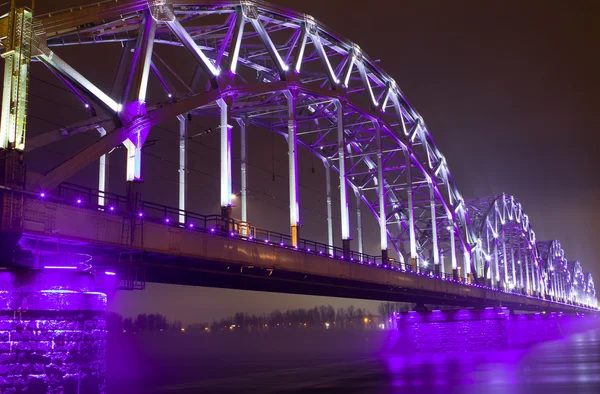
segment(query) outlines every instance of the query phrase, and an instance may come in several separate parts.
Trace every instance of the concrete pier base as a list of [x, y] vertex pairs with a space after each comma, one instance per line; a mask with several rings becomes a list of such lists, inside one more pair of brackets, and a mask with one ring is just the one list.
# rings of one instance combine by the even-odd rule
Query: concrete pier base
[[106, 294], [91, 291], [94, 279], [88, 274], [63, 270], [25, 271], [0, 271], [0, 393], [63, 393], [82, 393], [99, 394], [105, 392], [105, 322]]
[[598, 324], [596, 315], [585, 316], [581, 315], [564, 315], [560, 313], [540, 313], [516, 314], [505, 308], [490, 308], [483, 309], [469, 309], [445, 311], [435, 310], [428, 312], [418, 311], [396, 314], [396, 324], [403, 340], [403, 344], [408, 352], [455, 352], [497, 350], [504, 350], [510, 347], [518, 347], [549, 340], [561, 339], [566, 335], [588, 329]]

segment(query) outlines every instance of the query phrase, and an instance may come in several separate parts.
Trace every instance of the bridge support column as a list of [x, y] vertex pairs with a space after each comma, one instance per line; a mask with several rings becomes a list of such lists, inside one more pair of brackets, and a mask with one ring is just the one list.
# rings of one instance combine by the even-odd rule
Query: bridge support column
[[[100, 157], [99, 161], [98, 176], [98, 206], [105, 206], [106, 203], [105, 198], [105, 192], [108, 187], [109, 161], [109, 154], [105, 154]], [[102, 138], [107, 134], [106, 130], [102, 127], [98, 127], [97, 130]]]
[[[357, 231], [357, 235], [358, 251], [362, 256], [363, 252], [363, 245], [362, 228], [361, 205], [361, 195], [360, 188], [359, 190], [356, 194], [356, 211]], [[361, 256], [361, 260], [362, 262], [362, 258]]]
[[79, 272], [69, 272], [20, 270], [0, 272], [0, 345], [2, 387], [9, 392], [25, 392], [46, 393], [63, 392], [100, 394], [105, 392], [105, 321], [106, 295], [93, 291], [92, 275]]
[[457, 263], [455, 245], [455, 232], [454, 223], [451, 217], [449, 220], [449, 226], [450, 248], [451, 255], [452, 271], [454, 281], [459, 279]]
[[227, 220], [231, 218], [232, 210], [232, 188], [231, 165], [231, 131], [232, 127], [229, 107], [232, 105], [232, 98], [229, 95], [225, 98], [218, 99], [217, 103], [220, 108], [220, 184], [221, 216]]
[[182, 115], [178, 115], [177, 118], [179, 122], [179, 189], [178, 201], [179, 215], [178, 221], [182, 224], [186, 224], [186, 217], [185, 213], [187, 196], [186, 191], [187, 181], [188, 151], [187, 147], [188, 131], [188, 127], [186, 117]]
[[329, 255], [333, 255], [333, 237], [332, 206], [331, 183], [330, 169], [330, 165], [328, 162], [324, 162], [326, 179], [326, 188], [327, 220], [328, 238], [329, 252], [328, 250]]
[[298, 182], [298, 170], [297, 147], [297, 126], [296, 115], [297, 111], [296, 104], [297, 92], [286, 91], [285, 95], [287, 99], [288, 107], [288, 136], [289, 176], [290, 215], [290, 224], [291, 230], [292, 246], [297, 247], [299, 242], [299, 228], [300, 224], [299, 213]]
[[244, 223], [248, 221], [247, 214], [247, 144], [246, 123], [246, 119], [240, 118], [237, 120], [240, 127], [240, 154], [241, 188], [241, 219]]
[[350, 253], [350, 242], [351, 238], [350, 231], [349, 203], [348, 198], [346, 176], [346, 151], [344, 116], [344, 104], [338, 100], [337, 107], [337, 131], [338, 153], [338, 162], [340, 189], [340, 210], [341, 224], [342, 246], [344, 256], [348, 256]]
[[440, 265], [438, 245], [437, 228], [436, 214], [435, 197], [433, 185], [430, 180], [429, 185], [430, 208], [432, 235], [431, 234], [432, 243], [432, 247], [434, 270], [437, 276], [440, 272]]
[[383, 166], [383, 158], [381, 134], [381, 130], [380, 125], [374, 122], [374, 126], [376, 130], [377, 148], [377, 179], [378, 193], [379, 215], [380, 242], [382, 253], [382, 259], [386, 264], [388, 260], [387, 241], [387, 219], [385, 205], [385, 182]]
[[412, 187], [413, 187], [411, 166], [412, 168], [412, 162], [409, 151], [405, 149], [404, 153], [405, 157], [405, 166], [407, 186], [408, 211], [409, 231], [410, 257], [412, 265], [417, 267], [417, 269], [420, 273], [421, 267], [417, 259], [417, 252], [415, 230], [414, 215], [413, 196], [413, 192]]
[[531, 295], [531, 290], [529, 274], [528, 259], [527, 253], [526, 255], [525, 253], [523, 264], [524, 262], [526, 279], [525, 284], [525, 291], [527, 295]]

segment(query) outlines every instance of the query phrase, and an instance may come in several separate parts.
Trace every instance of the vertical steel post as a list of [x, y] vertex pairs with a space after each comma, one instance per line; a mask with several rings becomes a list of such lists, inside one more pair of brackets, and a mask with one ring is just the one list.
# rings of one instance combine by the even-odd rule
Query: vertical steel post
[[346, 157], [345, 150], [346, 146], [345, 139], [344, 110], [344, 105], [338, 100], [337, 107], [337, 131], [338, 153], [338, 164], [340, 188], [340, 205], [342, 245], [343, 254], [347, 256], [350, 251], [350, 226], [349, 209], [347, 188], [346, 175]]
[[241, 140], [240, 144], [241, 150], [240, 154], [241, 158], [241, 219], [244, 223], [248, 221], [247, 214], [247, 143], [246, 124], [246, 120], [243, 118], [237, 120], [240, 127], [240, 136]]
[[458, 280], [458, 274], [456, 254], [455, 245], [455, 229], [453, 220], [451, 216], [450, 215], [449, 222], [449, 231], [450, 243], [451, 255], [451, 259], [453, 274], [453, 278], [454, 280]]
[[439, 264], [440, 264], [439, 255], [438, 244], [437, 227], [436, 212], [435, 201], [435, 197], [433, 183], [429, 181], [429, 191], [430, 201], [431, 219], [432, 237], [433, 253], [433, 257], [434, 269], [438, 271], [443, 273], [443, 268], [441, 271]]
[[528, 253], [525, 253], [524, 260], [525, 267], [526, 281], [526, 291], [528, 295], [531, 295], [532, 288], [531, 287], [530, 281], [529, 270]]
[[499, 240], [495, 239], [494, 244], [494, 274], [493, 276], [495, 284], [494, 287], [498, 290], [500, 286], [499, 283], [500, 281], [499, 266], [498, 245], [498, 241]]
[[420, 272], [420, 268], [417, 259], [417, 253], [415, 231], [414, 214], [412, 182], [412, 173], [411, 168], [412, 166], [410, 154], [408, 150], [404, 150], [405, 158], [405, 166], [407, 186], [408, 211], [409, 229], [410, 257], [414, 271], [416, 267]]
[[232, 126], [231, 122], [230, 107], [233, 100], [229, 97], [217, 99], [217, 103], [220, 108], [220, 179], [221, 187], [220, 192], [221, 216], [228, 219], [231, 218], [232, 208], [232, 188], [231, 165], [231, 132]]
[[510, 248], [511, 259], [512, 279], [512, 283], [514, 288], [516, 289], [518, 286], [518, 284], [516, 276], [516, 271], [514, 254], [514, 250], [511, 243]]
[[[356, 214], [357, 228], [357, 232], [358, 252], [362, 255], [363, 253], [363, 245], [362, 228], [361, 205], [361, 200], [362, 198], [360, 188], [359, 190], [356, 194]], [[361, 255], [361, 257], [361, 262], [363, 259]]]
[[297, 92], [286, 91], [285, 95], [287, 99], [288, 107], [288, 146], [289, 168], [289, 185], [290, 207], [290, 226], [292, 242], [292, 246], [297, 247], [299, 239], [299, 224], [300, 226], [299, 213], [298, 184], [298, 170], [297, 147], [297, 124], [296, 117], [297, 111], [296, 102]]
[[380, 244], [382, 253], [382, 260], [386, 263], [388, 258], [387, 241], [387, 222], [385, 204], [385, 192], [383, 162], [381, 127], [377, 124], [375, 124], [377, 144], [377, 179], [378, 189], [379, 211]]
[[[98, 206], [105, 206], [105, 192], [107, 187], [108, 181], [108, 177], [107, 172], [109, 164], [108, 163], [108, 154], [105, 154], [100, 157], [99, 161], [98, 182]], [[106, 135], [106, 130], [102, 127], [98, 127], [97, 130], [102, 138]]]
[[519, 275], [519, 287], [521, 292], [524, 293], [526, 292], [525, 286], [525, 282], [523, 274], [523, 265], [521, 249], [520, 245], [519, 244], [518, 255]]
[[179, 193], [178, 197], [179, 207], [179, 223], [186, 223], [186, 213], [185, 215], [187, 195], [186, 197], [187, 175], [187, 163], [188, 153], [187, 149], [188, 129], [187, 121], [185, 116], [179, 115], [177, 118], [179, 122]]
[[329, 251], [329, 255], [333, 255], [333, 232], [332, 209], [331, 181], [330, 170], [330, 166], [329, 162], [324, 162], [326, 179], [326, 193], [327, 215], [328, 241]]
[[508, 263], [506, 249], [506, 236], [503, 228], [502, 230], [502, 248], [504, 271], [504, 275], [503, 282], [505, 290], [508, 288]]

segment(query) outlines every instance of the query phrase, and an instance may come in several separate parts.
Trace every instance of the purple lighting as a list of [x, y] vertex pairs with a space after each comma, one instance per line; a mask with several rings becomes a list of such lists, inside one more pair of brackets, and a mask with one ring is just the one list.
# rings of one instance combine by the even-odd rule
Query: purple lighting
[[190, 229], [193, 229], [194, 228], [194, 224], [192, 223], [190, 223], [189, 226]]
[[107, 271], [105, 271], [105, 275], [111, 276], [115, 276], [116, 274], [115, 272]]
[[42, 192], [41, 191], [40, 196], [41, 198], [45, 198], [46, 197], [46, 193]]
[[138, 215], [140, 218], [143, 217], [144, 213], [143, 215], [143, 212], [139, 212]]
[[115, 209], [115, 207], [114, 206], [110, 206], [109, 209], [112, 213]]
[[75, 266], [44, 266], [44, 269], [77, 269], [77, 267]]
[[165, 223], [168, 224], [170, 223], [170, 218], [165, 218]]
[[78, 205], [82, 203], [81, 197], [80, 199], [79, 197], [76, 201], [76, 205], [77, 203]]
[[215, 228], [211, 228], [210, 231], [211, 233], [215, 233]]
[[282, 246], [285, 246], [283, 242], [282, 243], [281, 241], [280, 246], [284, 247]]

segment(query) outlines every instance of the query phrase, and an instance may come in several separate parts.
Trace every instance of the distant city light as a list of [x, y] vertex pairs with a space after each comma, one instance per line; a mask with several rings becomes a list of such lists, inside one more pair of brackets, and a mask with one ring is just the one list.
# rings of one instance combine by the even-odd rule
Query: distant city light
[[115, 276], [116, 274], [115, 272], [109, 271], [105, 271], [105, 275], [111, 276]]

